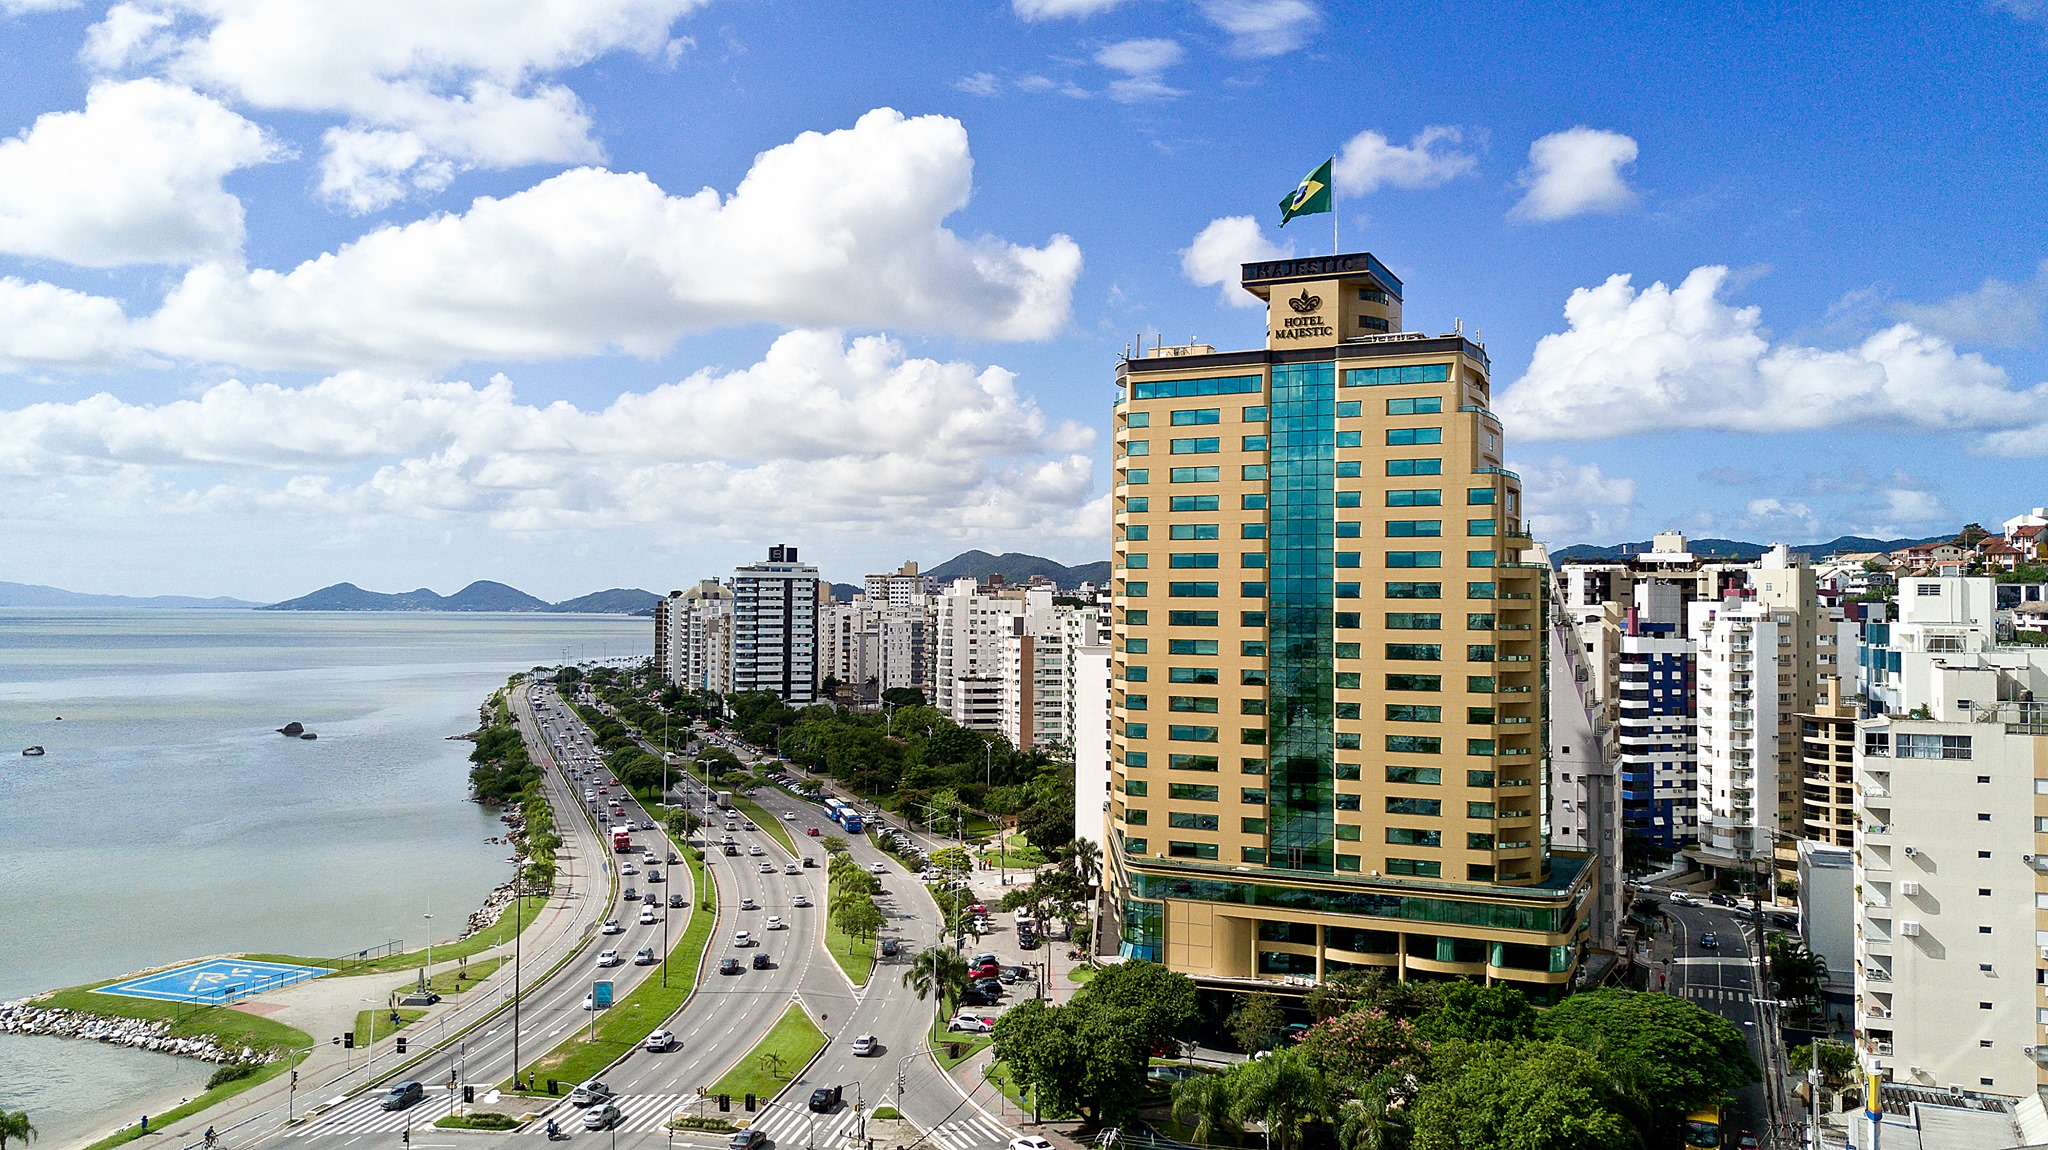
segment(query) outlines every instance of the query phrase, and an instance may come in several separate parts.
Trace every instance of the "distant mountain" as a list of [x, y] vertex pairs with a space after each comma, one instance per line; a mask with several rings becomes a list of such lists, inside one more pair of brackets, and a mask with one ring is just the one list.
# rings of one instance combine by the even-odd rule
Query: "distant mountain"
[[201, 598], [184, 596], [162, 596], [140, 597], [78, 593], [47, 586], [0, 582], [0, 607], [119, 607], [175, 609], [247, 609], [257, 607], [257, 603], [226, 597]]
[[[1844, 552], [1889, 552], [1924, 543], [1948, 541], [1956, 537], [1951, 533], [1929, 537], [1885, 540], [1859, 536], [1842, 536], [1824, 543], [1793, 545], [1790, 550], [1813, 560]], [[1687, 540], [1687, 551], [1696, 556], [1752, 561], [1762, 555], [1769, 545], [1721, 538], [1703, 538]], [[1649, 551], [1652, 545], [1649, 541], [1608, 546], [1577, 544], [1552, 550], [1549, 555], [1554, 564], [1573, 560], [1610, 560]]]
[[854, 596], [865, 594], [865, 586], [847, 583], [831, 583], [830, 589], [835, 601], [842, 603], [850, 603]]
[[1082, 582], [1106, 583], [1110, 576], [1110, 562], [1102, 561], [1069, 567], [1042, 557], [1020, 553], [1005, 553], [999, 556], [978, 550], [971, 550], [924, 572], [939, 584], [962, 578], [983, 579], [990, 575], [1000, 575], [1005, 582], [1022, 584], [1039, 575], [1047, 576], [1061, 589], [1077, 588]]
[[425, 588], [394, 594], [371, 592], [344, 581], [298, 598], [263, 606], [258, 610], [307, 611], [585, 612], [627, 614], [650, 613], [658, 597], [644, 590], [614, 589], [552, 604], [502, 583], [479, 580], [446, 597]]
[[662, 596], [643, 589], [612, 588], [552, 604], [546, 610], [564, 613], [598, 613], [640, 615], [652, 615]]

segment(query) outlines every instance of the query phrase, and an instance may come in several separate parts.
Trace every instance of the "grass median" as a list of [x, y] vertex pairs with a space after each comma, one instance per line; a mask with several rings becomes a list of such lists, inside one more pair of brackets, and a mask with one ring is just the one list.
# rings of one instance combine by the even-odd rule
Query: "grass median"
[[[877, 961], [876, 954], [877, 940], [872, 937], [863, 938], [850, 935], [841, 929], [835, 916], [827, 910], [825, 939], [828, 951], [849, 979], [857, 986], [866, 986]], [[828, 893], [827, 908], [833, 905], [833, 898]], [[828, 891], [836, 891], [837, 883], [828, 885]]]
[[993, 1043], [989, 1035], [946, 1031], [942, 1022], [935, 1020], [931, 1027], [929, 1043], [935, 1058], [943, 1069], [949, 1072], [960, 1064]]
[[[400, 1008], [393, 1010], [363, 1010], [358, 1012], [354, 1024], [357, 1043], [362, 1046], [371, 1045], [372, 1038], [381, 1039], [402, 1031], [426, 1015], [426, 1010], [415, 1008]], [[393, 1024], [394, 1016], [398, 1021]]]
[[739, 1098], [750, 1092], [764, 1101], [777, 1095], [825, 1046], [827, 1038], [799, 1004], [791, 1003], [773, 1028], [708, 1091], [713, 1095], [724, 1093]]
[[[668, 956], [667, 987], [657, 971], [599, 1017], [594, 1028], [585, 1027], [547, 1053], [518, 1069], [522, 1074], [544, 1082], [551, 1078], [569, 1085], [586, 1080], [641, 1043], [645, 1037], [677, 1011], [695, 987], [699, 963], [708, 944], [716, 917], [713, 890], [695, 850], [685, 849], [684, 855], [700, 905], [690, 911], [690, 921]], [[499, 1083], [500, 1090], [514, 1091], [511, 1080]]]

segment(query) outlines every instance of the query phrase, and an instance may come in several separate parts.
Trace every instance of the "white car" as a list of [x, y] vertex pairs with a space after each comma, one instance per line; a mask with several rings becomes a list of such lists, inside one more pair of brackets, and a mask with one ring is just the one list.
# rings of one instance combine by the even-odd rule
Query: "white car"
[[1041, 1137], [1033, 1136], [1020, 1136], [1009, 1141], [1007, 1150], [1054, 1150], [1053, 1144]]
[[734, 932], [732, 945], [737, 948], [746, 948], [754, 945], [754, 941], [748, 931], [743, 930]]
[[968, 1016], [957, 1016], [948, 1022], [947, 1028], [948, 1032], [961, 1032], [977, 1034], [983, 1034], [991, 1032], [994, 1027], [984, 1018]]
[[794, 896], [792, 900], [792, 906], [799, 908], [806, 908], [812, 905], [806, 895], [800, 893]]
[[632, 863], [628, 862], [621, 865], [619, 873], [623, 876], [631, 876], [639, 874], [639, 868]]
[[775, 873], [775, 868], [772, 862], [763, 861], [759, 865], [759, 872], [765, 874], [771, 874]]
[[638, 920], [641, 925], [648, 925], [655, 924], [658, 920], [658, 916], [652, 905], [643, 906], [643, 910]]
[[869, 869], [871, 873], [878, 875], [886, 874], [887, 870], [886, 865], [878, 862], [870, 865]]
[[776, 930], [785, 929], [785, 925], [779, 916], [768, 916], [763, 924], [765, 930]]
[[795, 812], [784, 812], [782, 817], [787, 821], [794, 821], [796, 817]]
[[663, 1029], [657, 1029], [648, 1035], [644, 1044], [645, 1051], [654, 1052], [662, 1052], [673, 1050], [677, 1044], [677, 1039], [673, 1032]]
[[743, 896], [740, 905], [740, 910], [758, 910], [759, 908], [754, 899], [750, 897]]
[[876, 1053], [878, 1045], [878, 1039], [873, 1034], [863, 1034], [854, 1038], [852, 1046], [852, 1054], [857, 1057], [867, 1057]]
[[617, 934], [622, 933], [625, 929], [618, 919], [614, 918], [606, 921], [601, 929], [600, 933], [605, 934]]
[[758, 843], [749, 845], [748, 852], [750, 856], [760, 856], [764, 854], [763, 848]]
[[792, 862], [784, 865], [784, 874], [793, 876], [800, 875], [801, 869], [796, 863]]
[[606, 968], [621, 965], [622, 960], [616, 949], [609, 949], [601, 952], [597, 958], [597, 967]]

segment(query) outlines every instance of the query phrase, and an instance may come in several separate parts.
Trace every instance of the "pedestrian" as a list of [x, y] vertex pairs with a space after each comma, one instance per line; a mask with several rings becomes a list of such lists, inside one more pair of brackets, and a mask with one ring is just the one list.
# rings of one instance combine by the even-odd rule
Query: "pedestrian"
[[149, 1124], [149, 1119], [147, 1114], [143, 1114], [141, 1120], [141, 1132], [145, 1134], [148, 1132]]

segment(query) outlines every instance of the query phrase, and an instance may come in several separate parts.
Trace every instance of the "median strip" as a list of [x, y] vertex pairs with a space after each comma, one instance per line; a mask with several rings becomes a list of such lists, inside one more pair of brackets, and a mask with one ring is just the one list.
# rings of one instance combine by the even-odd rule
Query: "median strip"
[[707, 1092], [711, 1095], [725, 1094], [738, 1097], [751, 1093], [762, 1103], [780, 1093], [825, 1047], [828, 1039], [799, 1003], [792, 1002], [772, 1029], [765, 1035]]

